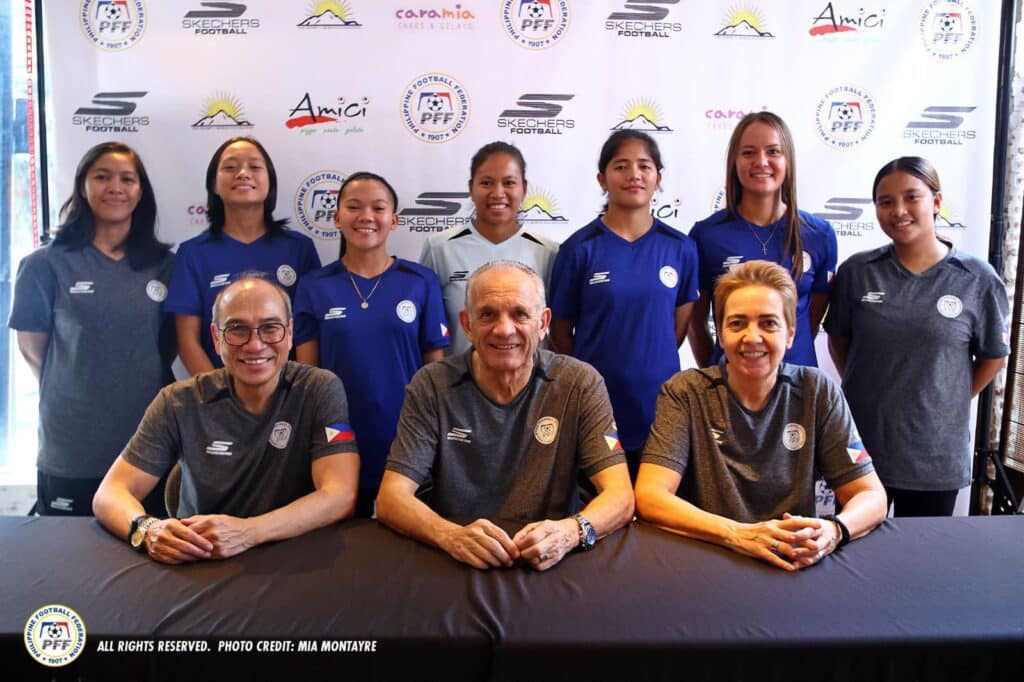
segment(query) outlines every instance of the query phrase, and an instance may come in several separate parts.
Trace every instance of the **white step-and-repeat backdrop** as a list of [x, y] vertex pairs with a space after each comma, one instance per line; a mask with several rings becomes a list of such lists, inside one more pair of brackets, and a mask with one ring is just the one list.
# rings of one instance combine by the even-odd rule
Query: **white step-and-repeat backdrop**
[[67, 198], [77, 160], [93, 143], [118, 138], [140, 151], [156, 187], [162, 239], [178, 242], [205, 229], [204, 172], [212, 152], [226, 137], [242, 134], [258, 137], [271, 152], [279, 177], [277, 214], [315, 239], [324, 263], [337, 257], [337, 234], [330, 217], [340, 179], [357, 170], [372, 170], [389, 178], [399, 191], [402, 224], [389, 243], [397, 255], [415, 259], [426, 235], [468, 222], [473, 214], [467, 191], [469, 158], [478, 147], [497, 138], [519, 145], [527, 158], [529, 189], [521, 213], [531, 227], [559, 241], [593, 218], [603, 202], [595, 177], [598, 149], [613, 129], [642, 128], [656, 137], [667, 165], [653, 213], [681, 231], [722, 205], [726, 142], [735, 123], [745, 112], [767, 109], [783, 115], [796, 135], [799, 207], [830, 220], [838, 233], [840, 258], [884, 242], [870, 200], [872, 178], [882, 163], [903, 154], [926, 156], [938, 167], [946, 194], [939, 226], [962, 248], [985, 258], [989, 232], [1000, 2], [975, 0], [256, 0], [237, 2], [186, 0], [45, 0], [44, 16], [51, 207]]

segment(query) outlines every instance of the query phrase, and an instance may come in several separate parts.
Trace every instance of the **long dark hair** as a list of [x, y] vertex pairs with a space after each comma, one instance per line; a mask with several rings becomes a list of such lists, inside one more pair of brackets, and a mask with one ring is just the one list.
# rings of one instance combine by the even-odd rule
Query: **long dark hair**
[[[336, 211], [340, 210], [343, 193], [347, 186], [352, 182], [360, 180], [369, 180], [377, 182], [384, 186], [392, 198], [394, 212], [398, 212], [398, 199], [396, 190], [393, 187], [386, 179], [379, 175], [368, 171], [359, 171], [348, 176], [341, 184], [339, 190]], [[345, 255], [346, 249], [346, 241], [339, 228], [339, 260]]]
[[728, 147], [726, 177], [726, 199], [728, 212], [735, 218], [739, 218], [738, 206], [742, 199], [742, 187], [736, 169], [736, 164], [740, 151], [740, 143], [743, 133], [754, 123], [759, 122], [776, 129], [786, 161], [786, 173], [781, 190], [781, 201], [786, 204], [786, 229], [783, 252], [792, 254], [792, 264], [790, 269], [794, 280], [798, 282], [803, 273], [803, 256], [802, 239], [797, 202], [795, 149], [791, 132], [781, 117], [769, 111], [750, 112], [740, 120], [733, 132]]
[[[634, 140], [643, 143], [655, 166], [660, 178], [661, 173], [664, 167], [660, 150], [655, 140], [648, 134], [638, 130], [630, 129], [625, 129], [614, 132], [610, 135], [601, 148], [598, 161], [598, 169], [601, 174], [605, 174], [608, 166], [625, 143]], [[606, 201], [601, 211], [605, 213], [609, 210]]]
[[478, 149], [471, 159], [469, 185], [472, 187], [473, 180], [481, 165], [487, 161], [490, 157], [496, 154], [505, 154], [511, 156], [516, 162], [520, 169], [522, 178], [525, 183], [526, 177], [526, 163], [523, 154], [518, 148], [511, 144], [500, 141], [495, 141], [485, 145]]
[[84, 154], [76, 169], [72, 194], [60, 208], [60, 224], [54, 237], [54, 244], [64, 246], [72, 250], [79, 250], [92, 243], [95, 233], [95, 217], [85, 197], [85, 182], [89, 171], [104, 154], [116, 153], [128, 155], [134, 164], [141, 190], [140, 199], [132, 214], [130, 230], [123, 244], [127, 260], [132, 270], [142, 270], [162, 260], [170, 246], [156, 239], [155, 229], [157, 208], [153, 188], [141, 159], [134, 149], [120, 142], [112, 141], [95, 145]]
[[904, 156], [893, 160], [884, 165], [877, 173], [872, 186], [872, 200], [877, 201], [878, 187], [883, 178], [895, 172], [904, 172], [922, 181], [931, 191], [934, 196], [941, 191], [941, 185], [937, 171], [929, 161], [921, 157], [913, 156]]
[[220, 159], [225, 149], [232, 144], [239, 142], [247, 142], [257, 148], [266, 163], [269, 183], [269, 189], [264, 204], [263, 216], [268, 236], [272, 238], [281, 232], [287, 223], [287, 219], [275, 220], [273, 216], [277, 198], [277, 175], [272, 160], [266, 150], [257, 139], [247, 136], [236, 136], [227, 140], [216, 149], [209, 163], [206, 174], [207, 206], [207, 218], [211, 235], [219, 239], [222, 233], [225, 222], [225, 210], [222, 198], [215, 193], [216, 180]]

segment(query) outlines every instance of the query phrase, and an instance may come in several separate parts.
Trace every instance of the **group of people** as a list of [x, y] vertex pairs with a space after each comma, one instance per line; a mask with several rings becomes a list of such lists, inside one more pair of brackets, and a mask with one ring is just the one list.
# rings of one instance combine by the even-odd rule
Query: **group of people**
[[[55, 238], [20, 264], [10, 325], [40, 384], [39, 512], [90, 513], [137, 548], [168, 564], [229, 555], [351, 516], [369, 516], [478, 568], [524, 562], [541, 571], [638, 517], [671, 531], [721, 544], [789, 570], [805, 568], [882, 522], [891, 504], [896, 515], [950, 515], [959, 489], [970, 481], [969, 402], [998, 373], [1009, 350], [1006, 290], [990, 266], [958, 250], [934, 231], [942, 195], [936, 172], [924, 158], [902, 157], [881, 168], [872, 187], [879, 225], [892, 242], [837, 265], [836, 236], [828, 223], [797, 209], [794, 142], [784, 121], [768, 111], [741, 119], [730, 140], [726, 164], [726, 206], [685, 234], [651, 216], [664, 165], [656, 142], [642, 131], [615, 131], [599, 151], [597, 180], [608, 200], [597, 218], [559, 245], [521, 226], [517, 215], [527, 188], [526, 163], [518, 148], [498, 141], [481, 147], [470, 163], [469, 191], [476, 210], [471, 225], [428, 237], [418, 264], [390, 255], [386, 238], [397, 226], [398, 192], [379, 174], [356, 172], [340, 185], [335, 223], [342, 235], [338, 260], [322, 268], [311, 241], [274, 218], [276, 174], [268, 152], [252, 138], [232, 138], [216, 149], [206, 175], [209, 229], [172, 252], [156, 238], [154, 193], [138, 154], [120, 143], [97, 145], [82, 159]], [[823, 320], [843, 390], [818, 370], [813, 340]], [[813, 483], [820, 475], [835, 490], [839, 513], [817, 519]], [[155, 492], [176, 463], [181, 469], [173, 517]], [[678, 349], [687, 337], [700, 368], [680, 372]], [[175, 348], [193, 378], [168, 385]]]

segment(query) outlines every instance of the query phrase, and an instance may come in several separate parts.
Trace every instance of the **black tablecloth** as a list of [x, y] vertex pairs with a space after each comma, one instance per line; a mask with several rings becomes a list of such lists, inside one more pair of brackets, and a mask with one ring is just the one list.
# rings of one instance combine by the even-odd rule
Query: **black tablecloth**
[[[229, 560], [169, 568], [137, 554], [89, 519], [0, 517], [0, 652], [18, 674], [4, 679], [307, 679], [579, 679], [792, 680], [1024, 679], [1024, 517], [893, 520], [810, 569], [791, 574], [709, 544], [687, 540], [638, 523], [605, 539], [589, 554], [573, 554], [545, 574], [523, 567], [482, 572], [457, 564], [441, 552], [405, 539], [369, 520], [340, 524], [285, 542], [259, 547]], [[85, 653], [68, 667], [49, 670], [29, 659], [22, 640], [26, 620], [38, 607], [55, 602], [80, 614], [89, 633]], [[375, 653], [216, 653], [219, 640], [376, 640]], [[96, 650], [99, 640], [208, 640], [211, 653], [103, 653]]]

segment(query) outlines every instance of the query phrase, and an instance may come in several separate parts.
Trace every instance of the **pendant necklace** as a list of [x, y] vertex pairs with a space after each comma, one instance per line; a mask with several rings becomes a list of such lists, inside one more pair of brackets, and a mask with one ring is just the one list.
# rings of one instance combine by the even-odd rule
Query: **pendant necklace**
[[369, 294], [364, 299], [350, 271], [349, 273], [350, 280], [358, 296], [361, 300], [360, 307], [365, 310], [369, 307], [369, 300], [373, 295], [379, 285], [384, 273], [378, 276]]
[[767, 253], [768, 245], [772, 239], [778, 226], [778, 222], [775, 223], [767, 239], [763, 240], [760, 238], [752, 224], [744, 219], [744, 221], [762, 248], [762, 252], [765, 257], [767, 257]]

